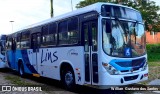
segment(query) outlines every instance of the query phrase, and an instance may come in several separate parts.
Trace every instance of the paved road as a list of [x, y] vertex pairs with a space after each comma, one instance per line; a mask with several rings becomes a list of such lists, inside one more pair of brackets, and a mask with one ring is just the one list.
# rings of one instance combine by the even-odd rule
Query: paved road
[[[4, 92], [0, 91], [0, 94], [157, 94], [157, 92], [141, 91], [142, 92], [136, 91], [128, 91], [130, 92], [126, 91], [118, 91], [104, 90], [100, 90], [88, 87], [82, 86], [77, 86], [77, 89], [75, 91], [69, 92], [71, 91], [66, 91], [62, 86], [62, 84], [58, 81], [46, 78], [42, 78], [42, 77], [39, 78], [33, 77], [29, 75], [26, 76], [28, 77], [23, 78], [19, 77], [19, 74], [18, 76], [17, 72], [9, 70], [10, 69], [0, 69], [0, 85], [14, 85], [11, 81], [6, 79], [7, 76], [10, 76], [14, 78], [17, 78], [18, 81], [19, 79], [25, 83], [32, 83], [32, 85], [34, 85], [42, 87], [42, 91], [44, 89], [46, 90], [47, 88], [47, 91], [35, 92], [18, 92], [20, 91], [12, 92]], [[156, 81], [159, 82], [159, 81], [160, 80]]]
[[6, 80], [7, 75], [8, 76], [12, 76], [10, 77], [17, 78], [15, 77], [19, 78], [16, 80], [21, 80], [25, 83], [31, 83], [37, 86], [37, 85], [41, 87], [42, 87], [42, 91], [44, 89], [46, 90], [47, 88], [47, 91], [37, 92], [18, 92], [20, 91], [16, 92], [2, 92], [1, 90], [0, 94], [27, 94], [125, 94], [125, 92], [123, 91], [118, 91], [104, 90], [100, 90], [88, 87], [82, 86], [77, 86], [77, 89], [75, 91], [69, 92], [71, 91], [67, 91], [63, 88], [65, 87], [62, 87], [62, 83], [61, 83], [58, 81], [46, 78], [41, 77], [39, 78], [33, 77], [29, 75], [26, 76], [28, 77], [23, 78], [19, 77], [18, 73], [14, 71], [7, 69], [0, 69], [0, 85], [14, 85], [14, 84], [10, 82], [12, 81]]
[[[57, 86], [57, 83], [59, 82], [53, 81], [53, 83], [56, 82], [56, 85], [55, 86], [51, 86], [51, 84], [45, 85], [48, 83], [49, 83], [51, 82], [46, 80], [48, 79], [42, 78], [38, 79], [38, 78], [30, 76], [29, 76], [25, 78], [18, 77], [20, 76], [17, 74], [17, 72], [7, 69], [0, 69], [0, 85], [2, 85], [0, 88], [0, 90], [2, 90], [2, 86], [9, 86], [7, 85], [12, 86], [18, 86], [12, 83], [14, 82], [9, 81], [11, 80], [6, 80], [6, 77], [10, 77], [17, 78], [17, 77], [24, 82], [26, 83], [24, 84], [28, 83], [32, 83], [32, 85], [35, 85], [42, 88], [42, 89], [43, 90], [43, 88], [46, 88], [50, 90], [48, 91], [38, 91], [27, 92], [13, 91], [15, 92], [11, 91], [12, 92], [8, 91], [0, 91], [0, 94], [76, 94], [71, 92], [70, 92], [63, 89], [59, 88], [59, 86]], [[19, 80], [18, 78], [17, 80]], [[19, 82], [21, 82], [20, 80]], [[18, 84], [18, 81], [17, 82]]]

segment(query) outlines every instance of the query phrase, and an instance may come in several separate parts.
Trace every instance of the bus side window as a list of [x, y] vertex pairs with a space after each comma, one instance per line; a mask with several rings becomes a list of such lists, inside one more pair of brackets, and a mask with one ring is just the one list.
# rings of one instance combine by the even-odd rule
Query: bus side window
[[49, 26], [49, 44], [47, 45], [56, 45], [57, 39], [57, 24], [55, 23], [51, 23]]
[[37, 44], [36, 35], [32, 34], [31, 37], [31, 50], [32, 48], [34, 53], [35, 52], [37, 47]]
[[41, 46], [43, 47], [47, 46], [49, 42], [48, 29], [48, 25], [44, 25], [46, 26], [43, 26], [41, 30], [42, 30], [42, 41]]
[[58, 29], [59, 45], [68, 45], [77, 44], [79, 39], [78, 23], [78, 17], [73, 17], [67, 20], [65, 20], [59, 23]]
[[20, 45], [21, 39], [21, 33], [18, 33], [16, 39], [17, 43], [16, 41], [16, 47], [19, 48], [21, 47], [21, 43]]
[[68, 32], [69, 40], [69, 44], [74, 44], [78, 43], [79, 38], [78, 33], [79, 33], [78, 30], [78, 18], [76, 17], [74, 17], [68, 20]]
[[37, 47], [39, 48], [41, 45], [41, 34], [39, 32], [37, 35]]
[[20, 42], [21, 46], [21, 48], [29, 48], [30, 46], [30, 41], [29, 43], [30, 39], [30, 33], [27, 29], [27, 31], [22, 32], [21, 44]]
[[58, 39], [59, 45], [63, 45], [68, 44], [68, 39], [69, 41], [68, 37], [68, 33], [67, 30], [68, 32], [67, 27], [67, 20], [60, 22], [59, 25], [58, 29], [58, 33], [59, 41]]
[[41, 45], [41, 34], [39, 33], [34, 33], [32, 34], [31, 35], [31, 50], [32, 48], [34, 52], [39, 50], [36, 49], [40, 49], [39, 48]]

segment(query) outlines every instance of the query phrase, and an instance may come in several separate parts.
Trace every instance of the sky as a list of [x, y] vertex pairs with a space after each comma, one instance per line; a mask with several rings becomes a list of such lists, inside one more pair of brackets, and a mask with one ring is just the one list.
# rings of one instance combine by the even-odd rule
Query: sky
[[[50, 0], [0, 0], [0, 34], [9, 34], [29, 25], [43, 21], [50, 18]], [[71, 0], [53, 0], [54, 16], [56, 16], [67, 13], [67, 12], [71, 12], [72, 10], [71, 4]], [[72, 0], [73, 11], [74, 10], [76, 10], [75, 5], [76, 7], [76, 4], [84, 0]], [[155, 4], [160, 6], [160, 0], [151, 0], [156, 2], [157, 3]], [[14, 21], [15, 22], [10, 22], [10, 21]]]

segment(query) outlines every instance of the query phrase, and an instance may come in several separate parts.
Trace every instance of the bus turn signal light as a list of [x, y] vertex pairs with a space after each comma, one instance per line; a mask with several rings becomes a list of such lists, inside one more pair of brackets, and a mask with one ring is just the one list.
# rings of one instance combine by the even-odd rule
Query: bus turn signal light
[[144, 74], [144, 77], [147, 77], [148, 75], [148, 73]]

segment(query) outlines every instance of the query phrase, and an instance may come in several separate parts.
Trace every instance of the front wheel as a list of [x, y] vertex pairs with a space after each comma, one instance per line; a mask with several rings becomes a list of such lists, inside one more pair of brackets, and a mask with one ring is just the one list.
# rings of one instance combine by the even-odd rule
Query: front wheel
[[72, 69], [65, 69], [63, 72], [62, 77], [62, 81], [66, 89], [71, 90], [73, 90], [75, 87], [75, 78], [74, 73]]

